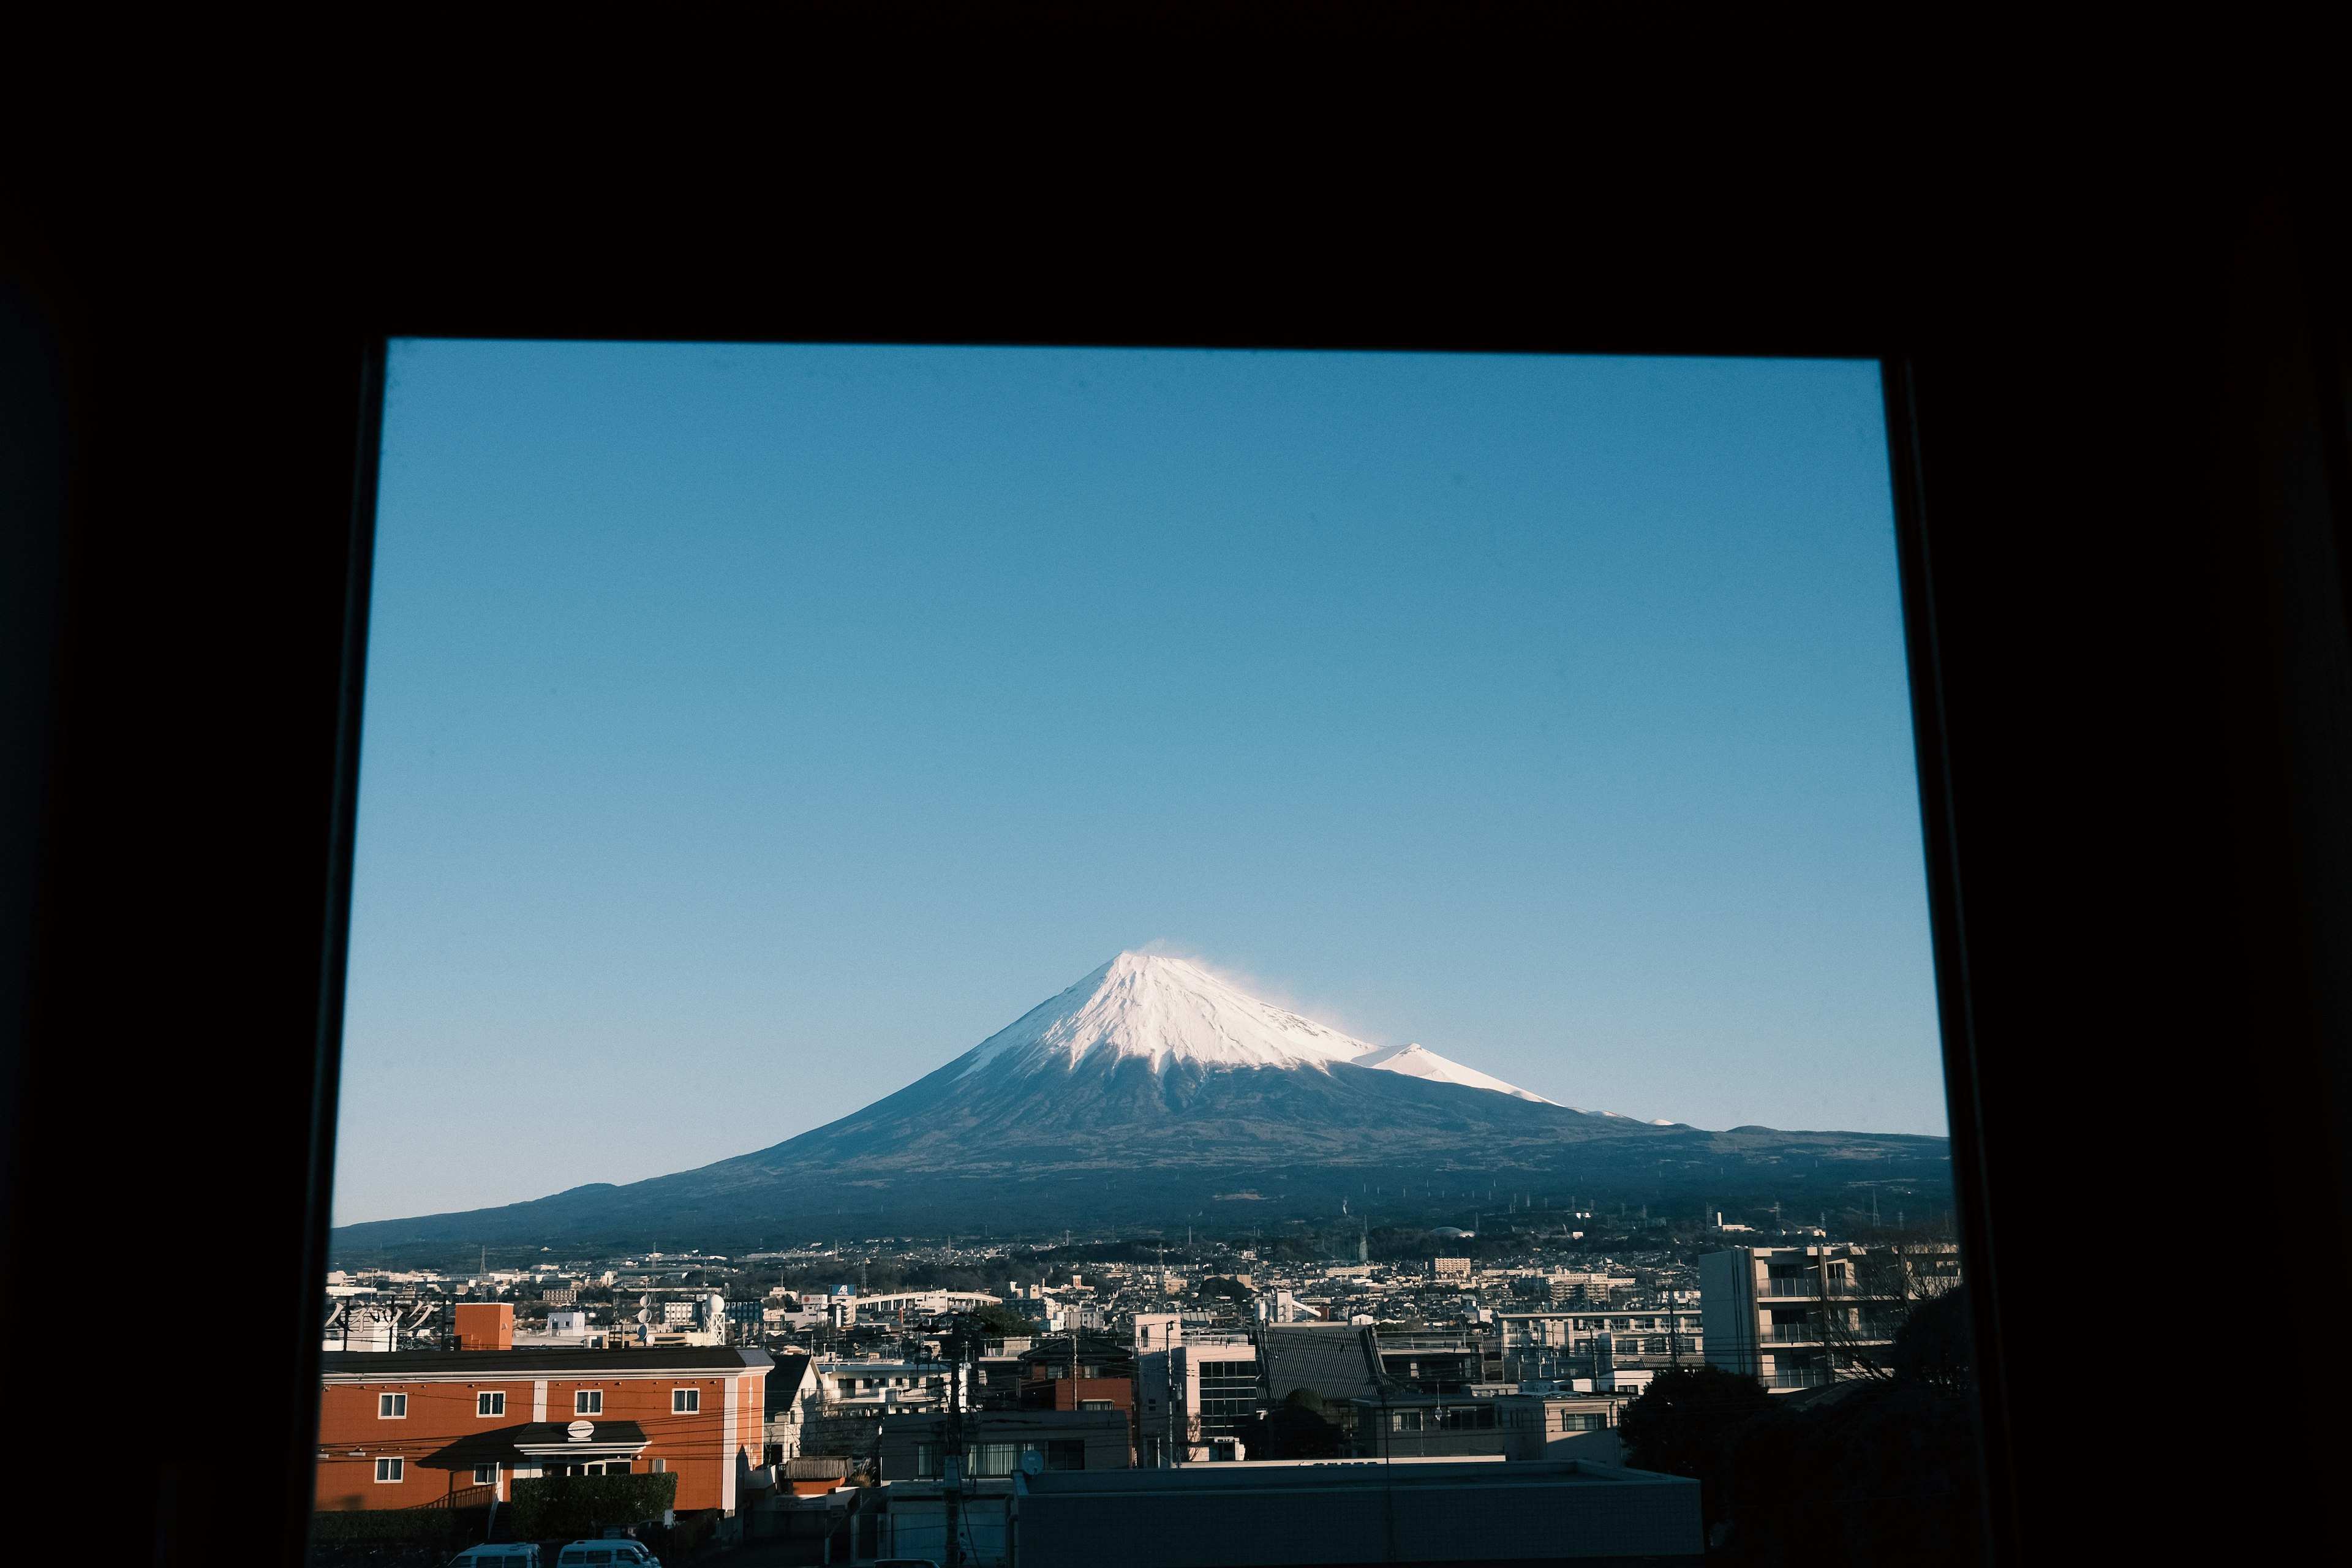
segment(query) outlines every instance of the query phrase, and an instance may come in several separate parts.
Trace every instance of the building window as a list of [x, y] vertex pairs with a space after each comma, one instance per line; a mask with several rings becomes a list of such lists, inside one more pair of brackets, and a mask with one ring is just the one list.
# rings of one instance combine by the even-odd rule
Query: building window
[[404, 1393], [387, 1393], [379, 1394], [378, 1415], [380, 1419], [406, 1418], [408, 1395]]
[[398, 1483], [404, 1479], [404, 1459], [398, 1458], [379, 1458], [375, 1462], [375, 1480], [380, 1483]]
[[1084, 1470], [1086, 1444], [1082, 1439], [1049, 1439], [1045, 1446], [1045, 1467], [1049, 1471]]
[[650, 1460], [650, 1473], [658, 1474], [667, 1472], [667, 1459], [657, 1458]]
[[574, 1414], [587, 1415], [602, 1414], [603, 1395], [602, 1390], [580, 1390], [575, 1393]]
[[477, 1408], [478, 1416], [502, 1416], [506, 1410], [506, 1394], [502, 1391], [478, 1393]]
[[673, 1414], [699, 1413], [699, 1390], [692, 1388], [678, 1388], [673, 1390]]
[[478, 1486], [496, 1485], [499, 1472], [496, 1465], [475, 1467], [473, 1473], [474, 1484]]

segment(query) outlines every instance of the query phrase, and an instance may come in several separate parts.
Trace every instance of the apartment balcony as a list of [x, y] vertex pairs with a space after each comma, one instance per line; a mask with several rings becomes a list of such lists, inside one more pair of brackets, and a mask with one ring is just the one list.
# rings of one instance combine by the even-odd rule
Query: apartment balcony
[[1833, 1381], [1832, 1374], [1825, 1369], [1808, 1369], [1801, 1371], [1772, 1373], [1759, 1380], [1769, 1391], [1788, 1391], [1827, 1386]]
[[[1769, 1279], [1759, 1283], [1758, 1293], [1761, 1299], [1821, 1299], [1824, 1293], [1823, 1281], [1809, 1278], [1799, 1279]], [[1826, 1295], [1833, 1299], [1870, 1299], [1898, 1300], [1905, 1299], [1899, 1287], [1875, 1288], [1851, 1281], [1832, 1279], [1827, 1282]]]
[[1821, 1343], [1822, 1337], [1821, 1328], [1814, 1324], [1772, 1324], [1765, 1327], [1760, 1336], [1761, 1342], [1768, 1344], [1808, 1343], [1812, 1344]]

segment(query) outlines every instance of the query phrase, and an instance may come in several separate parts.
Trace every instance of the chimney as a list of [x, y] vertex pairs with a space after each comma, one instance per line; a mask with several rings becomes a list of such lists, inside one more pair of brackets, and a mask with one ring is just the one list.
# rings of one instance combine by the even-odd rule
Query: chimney
[[513, 1321], [511, 1302], [458, 1303], [455, 1306], [455, 1325], [457, 1348], [462, 1351], [506, 1350], [512, 1348]]

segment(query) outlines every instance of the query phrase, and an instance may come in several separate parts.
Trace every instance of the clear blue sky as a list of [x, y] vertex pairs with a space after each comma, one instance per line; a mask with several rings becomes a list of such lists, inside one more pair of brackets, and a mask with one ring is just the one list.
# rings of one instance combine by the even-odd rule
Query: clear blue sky
[[1703, 1124], [1945, 1131], [1878, 377], [1869, 363], [431, 342], [396, 344], [392, 363], [368, 679], [337, 1207], [339, 1223], [509, 1202], [595, 1180], [632, 1181], [762, 1147], [852, 1110], [948, 1060], [1123, 949], [1156, 942], [1376, 1043], [1414, 1041], [1567, 1103]]

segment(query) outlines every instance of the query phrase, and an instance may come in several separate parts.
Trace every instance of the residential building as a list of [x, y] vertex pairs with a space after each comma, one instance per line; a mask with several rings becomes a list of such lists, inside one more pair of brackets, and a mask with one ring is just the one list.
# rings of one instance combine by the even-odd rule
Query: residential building
[[1808, 1388], [1861, 1375], [1883, 1359], [1911, 1304], [1953, 1288], [1960, 1279], [1957, 1247], [1947, 1244], [1872, 1249], [1847, 1244], [1775, 1248], [1734, 1247], [1699, 1257], [1705, 1358], [1710, 1364], [1755, 1377], [1775, 1393]]
[[[325, 1511], [416, 1507], [478, 1487], [482, 1499], [508, 1499], [512, 1479], [545, 1474], [676, 1472], [678, 1509], [735, 1508], [738, 1480], [757, 1460], [769, 1357], [758, 1349], [609, 1350], [489, 1349], [323, 1353], [315, 1506]], [[482, 1338], [479, 1323], [461, 1324], [460, 1338]]]
[[1070, 1338], [1034, 1342], [1013, 1357], [1018, 1373], [1012, 1387], [1017, 1403], [1024, 1409], [1102, 1412], [1118, 1411], [1126, 1420], [1135, 1407], [1137, 1363], [1127, 1344], [1112, 1335], [1079, 1333], [1074, 1363]]
[[1219, 1442], [1229, 1447], [1237, 1430], [1258, 1414], [1262, 1379], [1254, 1337], [1247, 1332], [1188, 1326], [1179, 1313], [1138, 1313], [1133, 1321], [1138, 1462], [1145, 1467], [1210, 1460]]
[[764, 1385], [761, 1463], [767, 1465], [787, 1464], [803, 1457], [802, 1438], [810, 1407], [821, 1400], [821, 1387], [812, 1355], [788, 1352], [775, 1355]]
[[1521, 1380], [1595, 1375], [1601, 1342], [1609, 1341], [1610, 1361], [1618, 1367], [1654, 1370], [1702, 1359], [1702, 1311], [1649, 1309], [1604, 1312], [1590, 1310], [1504, 1310], [1496, 1314], [1507, 1369]]

